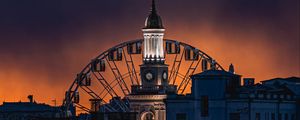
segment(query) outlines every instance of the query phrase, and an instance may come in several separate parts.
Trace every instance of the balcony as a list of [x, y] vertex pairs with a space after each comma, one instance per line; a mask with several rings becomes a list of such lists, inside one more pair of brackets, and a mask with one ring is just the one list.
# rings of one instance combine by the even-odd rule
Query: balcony
[[174, 85], [164, 86], [160, 85], [150, 86], [136, 85], [132, 85], [131, 88], [132, 94], [147, 94], [145, 93], [150, 94], [165, 94], [176, 93], [177, 88], [178, 87]]

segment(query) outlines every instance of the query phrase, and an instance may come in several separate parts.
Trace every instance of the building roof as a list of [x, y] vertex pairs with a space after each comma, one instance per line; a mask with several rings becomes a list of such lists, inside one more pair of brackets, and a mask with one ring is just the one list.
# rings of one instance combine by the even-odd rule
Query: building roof
[[[287, 78], [276, 78], [268, 80], [262, 81], [262, 84], [258, 84], [260, 83], [250, 86], [242, 86], [239, 90], [240, 93], [279, 93], [286, 93], [293, 94], [297, 96], [299, 96], [300, 94], [300, 84], [296, 84], [300, 79], [300, 78], [294, 77], [291, 77]], [[290, 83], [283, 82], [279, 82], [282, 81], [287, 81]]]
[[287, 88], [295, 94], [295, 95], [300, 96], [300, 85], [286, 85]]
[[196, 74], [195, 74], [190, 77], [208, 76], [241, 76], [236, 74], [235, 74], [222, 70], [206, 70], [206, 71]]
[[300, 84], [300, 78], [298, 77], [290, 77], [286, 78], [276, 78], [268, 80], [265, 80], [261, 82], [265, 82], [278, 81], [284, 81], [298, 83]]
[[59, 107], [55, 107], [45, 104], [41, 104], [33, 102], [3, 102], [3, 103], [0, 107], [0, 112], [32, 112], [49, 111], [56, 111], [60, 108]]
[[277, 87], [283, 86], [294, 94], [298, 96], [300, 96], [300, 78], [296, 77], [290, 77], [286, 78], [276, 78], [268, 80], [262, 81], [263, 86], [264, 85], [267, 85]]

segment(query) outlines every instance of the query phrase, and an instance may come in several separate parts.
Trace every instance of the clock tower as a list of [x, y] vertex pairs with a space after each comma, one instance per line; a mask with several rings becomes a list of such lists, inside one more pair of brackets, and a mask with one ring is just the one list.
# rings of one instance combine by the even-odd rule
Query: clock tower
[[163, 39], [165, 30], [163, 26], [162, 21], [156, 10], [155, 2], [156, 1], [152, 0], [152, 5], [150, 13], [145, 22], [145, 27], [142, 29], [144, 38], [143, 47], [143, 63], [140, 67], [140, 71], [141, 83], [140, 85], [131, 85], [131, 94], [127, 96], [130, 102], [130, 106], [131, 112], [137, 112], [139, 117], [138, 120], [166, 120], [166, 114], [164, 101], [167, 97], [167, 94], [172, 93], [176, 93], [176, 86], [168, 84], [168, 65], [165, 64], [164, 44]]
[[147, 91], [147, 89], [156, 88], [160, 88], [160, 93], [165, 93], [166, 88], [168, 85], [168, 65], [165, 64], [165, 60], [163, 42], [164, 32], [165, 30], [163, 26], [161, 18], [157, 13], [156, 9], [155, 2], [156, 1], [152, 0], [152, 8], [150, 13], [145, 22], [145, 27], [142, 29], [144, 38], [143, 64], [140, 67], [141, 78], [142, 82], [141, 84], [144, 92], [153, 92], [151, 91]]

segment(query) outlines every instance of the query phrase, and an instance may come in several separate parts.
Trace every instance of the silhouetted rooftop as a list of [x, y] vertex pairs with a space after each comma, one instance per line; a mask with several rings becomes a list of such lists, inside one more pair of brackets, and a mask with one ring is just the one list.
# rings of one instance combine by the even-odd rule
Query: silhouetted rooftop
[[201, 76], [221, 76], [219, 75], [226, 76], [233, 76], [238, 74], [234, 74], [223, 70], [209, 70], [196, 74], [192, 75], [192, 77], [195, 76], [195, 77], [198, 76], [196, 77]]
[[276, 81], [286, 81], [291, 82], [300, 83], [300, 78], [298, 77], [290, 77], [286, 78], [276, 78], [268, 80], [261, 81], [263, 82]]
[[[243, 87], [239, 88], [239, 92], [244, 93], [258, 93], [262, 92], [267, 93], [291, 93], [297, 96], [299, 96], [300, 94], [300, 84], [295, 84], [299, 82], [300, 78], [294, 77], [290, 77], [288, 78], [276, 78], [268, 80], [262, 81], [262, 84], [257, 83], [257, 84], [250, 86], [241, 86]], [[285, 82], [279, 82], [281, 81], [286, 81], [290, 82], [288, 84]]]
[[60, 107], [53, 107], [49, 105], [45, 104], [41, 104], [33, 102], [34, 103], [30, 102], [3, 102], [3, 103], [0, 107], [0, 111], [3, 112], [27, 112], [44, 111], [53, 111], [58, 109]]

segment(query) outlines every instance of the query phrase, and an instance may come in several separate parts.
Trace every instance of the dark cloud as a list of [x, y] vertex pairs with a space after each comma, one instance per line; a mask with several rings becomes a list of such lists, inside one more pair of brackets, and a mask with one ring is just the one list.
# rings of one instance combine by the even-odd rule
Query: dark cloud
[[[35, 81], [39, 79], [45, 83], [66, 88], [69, 82], [82, 67], [101, 51], [126, 40], [141, 38], [142, 36], [140, 29], [143, 27], [144, 21], [149, 12], [150, 0], [49, 0], [1, 0], [0, 5], [0, 72], [13, 74], [17, 70], [31, 78], [24, 78], [24, 81]], [[158, 10], [163, 19], [164, 25], [167, 29], [166, 36], [170, 38], [181, 39], [185, 42], [190, 43], [196, 43], [197, 47], [204, 49], [224, 63], [224, 66], [230, 62], [240, 63], [239, 67], [246, 70], [249, 60], [234, 59], [239, 55], [243, 56], [243, 53], [248, 53], [251, 59], [261, 55], [263, 57], [252, 63], [259, 67], [253, 68], [251, 72], [244, 71], [240, 74], [247, 74], [253, 73], [253, 77], [265, 78], [271, 76], [281, 76], [300, 75], [299, 41], [299, 0], [293, 0], [209, 0], [158, 0]], [[274, 65], [278, 65], [281, 71], [266, 72]], [[252, 48], [256, 53], [247, 52], [247, 48], [249, 52]], [[266, 77], [262, 77], [260, 73], [264, 73]], [[36, 74], [40, 74], [38, 78], [34, 78]], [[260, 67], [263, 64], [269, 68]], [[6, 78], [0, 78], [2, 83]], [[8, 79], [17, 79], [12, 76]], [[208, 45], [199, 44], [197, 43], [205, 43]], [[64, 84], [57, 84], [62, 81]], [[262, 51], [259, 55], [257, 51]], [[281, 65], [283, 61], [285, 64]]]

